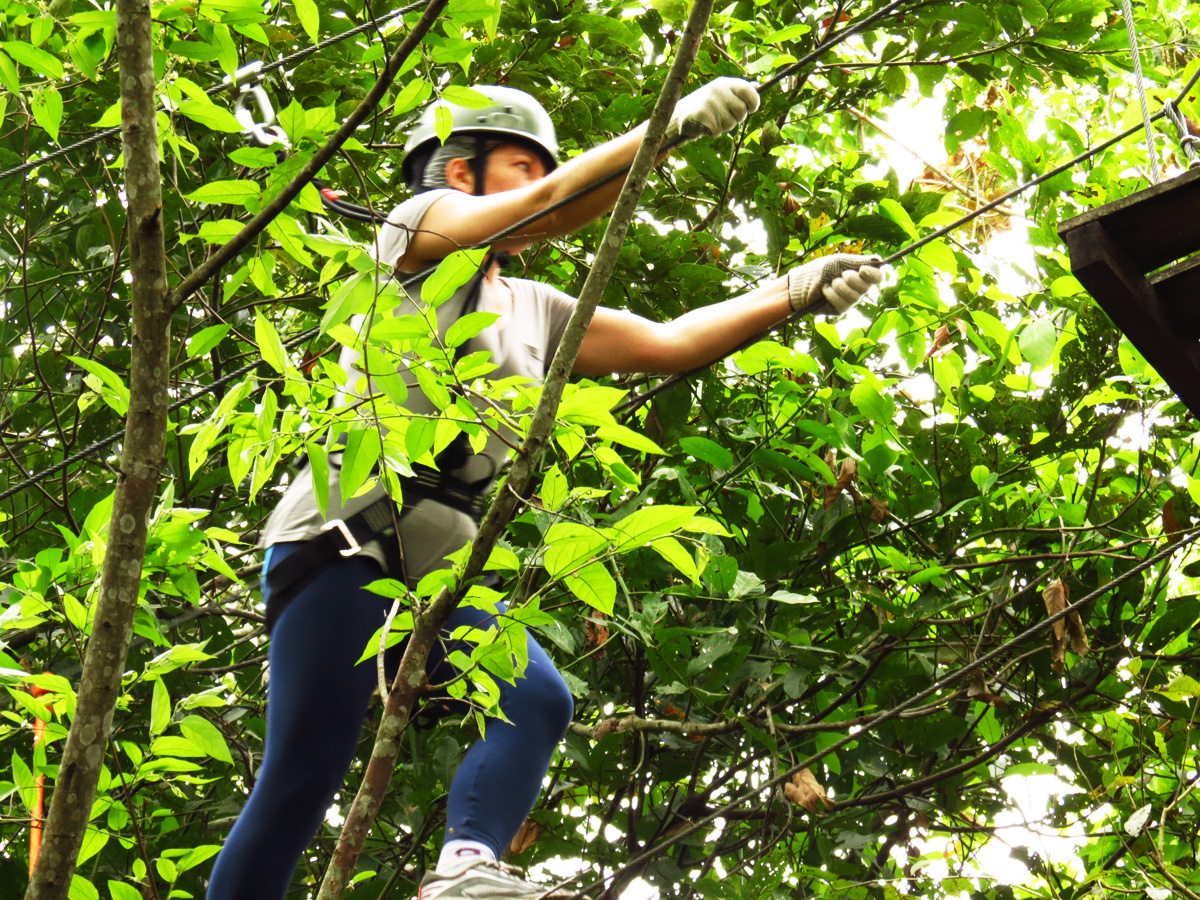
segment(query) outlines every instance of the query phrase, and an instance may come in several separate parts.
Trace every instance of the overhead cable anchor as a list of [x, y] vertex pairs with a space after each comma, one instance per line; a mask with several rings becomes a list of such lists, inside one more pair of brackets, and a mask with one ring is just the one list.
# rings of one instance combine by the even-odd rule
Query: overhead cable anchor
[[1189, 168], [1200, 166], [1200, 155], [1197, 151], [1197, 147], [1200, 146], [1200, 138], [1191, 133], [1188, 121], [1179, 108], [1175, 100], [1167, 100], [1164, 104], [1164, 109], [1168, 117], [1175, 126], [1178, 134], [1179, 142], [1184, 151], [1189, 163]]

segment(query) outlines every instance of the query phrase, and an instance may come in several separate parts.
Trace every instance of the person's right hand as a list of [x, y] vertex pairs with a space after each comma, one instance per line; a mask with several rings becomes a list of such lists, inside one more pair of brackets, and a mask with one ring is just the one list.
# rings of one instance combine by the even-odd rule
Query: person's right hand
[[677, 103], [666, 131], [667, 138], [682, 136], [689, 139], [702, 135], [717, 136], [730, 130], [759, 108], [760, 102], [756, 86], [752, 82], [730, 77], [719, 77], [683, 98]]

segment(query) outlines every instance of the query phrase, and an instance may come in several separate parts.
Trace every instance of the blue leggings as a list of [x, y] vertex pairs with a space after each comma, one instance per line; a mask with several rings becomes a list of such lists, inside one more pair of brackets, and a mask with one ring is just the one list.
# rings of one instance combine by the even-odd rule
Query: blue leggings
[[[376, 680], [374, 661], [355, 664], [370, 638], [382, 624], [392, 602], [362, 588], [382, 576], [380, 566], [368, 557], [351, 557], [329, 566], [286, 607], [271, 634], [266, 746], [256, 785], [218, 856], [207, 891], [207, 900], [283, 900], [303, 852], [316, 834], [354, 756]], [[552, 756], [573, 715], [573, 699], [543, 648], [528, 636], [529, 666], [514, 687], [500, 680], [501, 708], [511, 723], [489, 720], [485, 738], [472, 745], [453, 779], [448, 798], [446, 838], [478, 840], [501, 856], [533, 807]], [[461, 626], [496, 628], [496, 618], [473, 607], [458, 608], [447, 624], [448, 631]], [[301, 542], [273, 545], [264, 569], [305, 545]]]

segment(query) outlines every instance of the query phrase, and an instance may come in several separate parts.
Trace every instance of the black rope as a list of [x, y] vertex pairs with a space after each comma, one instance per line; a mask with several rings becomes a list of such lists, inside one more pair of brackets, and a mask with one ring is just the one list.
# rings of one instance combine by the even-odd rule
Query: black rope
[[[374, 18], [363, 24], [300, 50], [269, 64], [264, 64], [259, 73], [260, 77], [291, 65], [351, 37], [373, 29], [400, 15], [426, 7], [429, 0], [421, 0], [393, 12]], [[95, 132], [81, 140], [39, 158], [0, 172], [0, 181], [26, 173], [44, 164], [72, 154], [77, 151], [120, 134], [121, 125]], [[231, 81], [224, 81], [205, 90], [205, 94], [213, 96], [223, 91], [241, 86]], [[166, 108], [159, 106], [158, 111], [163, 112]]]

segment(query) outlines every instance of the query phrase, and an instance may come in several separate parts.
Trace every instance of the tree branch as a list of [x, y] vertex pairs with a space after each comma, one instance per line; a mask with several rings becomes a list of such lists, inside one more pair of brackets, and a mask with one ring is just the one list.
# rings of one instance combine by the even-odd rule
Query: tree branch
[[25, 900], [66, 900], [88, 823], [111, 727], [140, 593], [149, 517], [164, 459], [170, 365], [170, 310], [162, 214], [161, 176], [155, 107], [152, 26], [149, 0], [117, 0], [116, 15], [123, 145], [130, 240], [132, 351], [129, 379], [130, 395], [120, 472], [110, 522], [96, 612], [77, 695], [77, 704], [56, 781], [43, 844]]
[[170, 306], [174, 309], [199, 289], [267, 227], [338, 152], [344, 143], [373, 112], [393, 82], [402, 64], [421, 41], [449, 0], [430, 0], [429, 5], [401, 44], [388, 60], [378, 78], [355, 109], [344, 121], [342, 125], [313, 155], [286, 186], [228, 242], [220, 247], [189, 275], [172, 294]]

